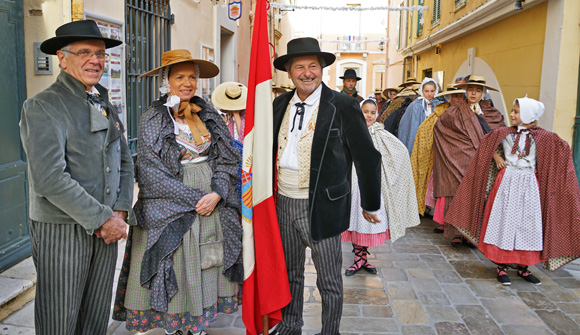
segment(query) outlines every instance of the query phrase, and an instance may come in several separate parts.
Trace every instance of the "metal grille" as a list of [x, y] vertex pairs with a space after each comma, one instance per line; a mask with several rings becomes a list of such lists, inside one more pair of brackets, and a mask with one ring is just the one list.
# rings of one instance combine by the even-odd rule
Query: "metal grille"
[[139, 117], [158, 96], [157, 76], [149, 76], [138, 79], [138, 76], [161, 65], [161, 56], [164, 51], [170, 50], [171, 36], [171, 26], [173, 19], [168, 0], [126, 0], [126, 36], [127, 56], [126, 60], [127, 114], [127, 128], [129, 143], [133, 153], [135, 153], [138, 130]]

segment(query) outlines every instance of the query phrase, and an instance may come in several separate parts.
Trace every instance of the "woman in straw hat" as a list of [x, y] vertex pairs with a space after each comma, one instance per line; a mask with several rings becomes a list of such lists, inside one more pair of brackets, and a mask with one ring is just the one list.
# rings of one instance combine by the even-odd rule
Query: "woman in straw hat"
[[[466, 88], [466, 99], [460, 104], [449, 108], [440, 116], [433, 129], [433, 195], [437, 200], [435, 210], [434, 220], [441, 223], [446, 212], [473, 157], [483, 136], [492, 130], [505, 125], [503, 115], [486, 101], [481, 101], [487, 89], [498, 90], [486, 84], [485, 78], [480, 76], [471, 76], [467, 83], [454, 85], [459, 88]], [[464, 243], [460, 232], [452, 226], [444, 223], [444, 236], [451, 239], [451, 245], [458, 247]]]
[[[517, 275], [528, 282], [538, 286], [541, 282], [527, 268], [532, 265], [545, 261], [544, 267], [552, 271], [580, 256], [580, 243], [578, 236], [580, 229], [580, 192], [569, 145], [556, 134], [536, 126], [537, 121], [544, 111], [544, 105], [538, 101], [525, 97], [515, 100], [510, 115], [511, 127], [503, 127], [493, 131], [483, 139], [445, 218], [447, 222], [459, 228], [472, 243], [490, 260], [497, 264], [497, 280], [504, 285], [511, 285], [507, 272], [508, 264], [517, 268]], [[489, 188], [489, 181], [495, 179], [493, 187]]]
[[247, 95], [247, 87], [240, 83], [234, 82], [224, 82], [216, 87], [211, 97], [212, 103], [214, 106], [220, 109], [222, 113], [224, 113], [227, 126], [233, 139], [243, 143], [244, 136], [245, 114]]
[[[240, 83], [234, 82], [224, 82], [216, 87], [212, 95], [212, 102], [214, 106], [220, 109], [233, 140], [232, 144], [234, 148], [238, 149], [241, 156], [243, 149], [244, 132], [245, 126], [245, 114], [247, 95], [247, 87]], [[241, 177], [242, 165], [240, 160], [238, 167], [238, 177], [237, 190], [241, 200]]]
[[139, 194], [135, 209], [138, 225], [132, 229], [127, 243], [125, 259], [120, 276], [114, 316], [118, 320], [126, 320], [127, 330], [143, 332], [156, 328], [162, 328], [169, 334], [198, 333], [216, 319], [218, 312], [230, 313], [236, 311], [241, 297], [238, 284], [243, 278], [243, 270], [238, 261], [241, 250], [241, 227], [239, 219], [240, 202], [236, 189], [239, 152], [231, 146], [232, 138], [223, 120], [211, 105], [195, 95], [198, 78], [212, 78], [220, 71], [213, 63], [192, 58], [188, 50], [173, 50], [163, 53], [161, 66], [142, 75], [158, 75], [161, 98], [153, 102], [140, 119], [136, 179], [139, 185]]

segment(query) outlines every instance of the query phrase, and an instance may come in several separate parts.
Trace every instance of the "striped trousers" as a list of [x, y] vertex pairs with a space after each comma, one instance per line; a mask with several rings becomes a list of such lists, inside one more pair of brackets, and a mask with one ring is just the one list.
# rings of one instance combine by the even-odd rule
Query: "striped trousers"
[[303, 325], [304, 276], [305, 268], [305, 252], [307, 246], [311, 249], [311, 255], [317, 274], [317, 279], [316, 283], [322, 299], [322, 335], [338, 335], [342, 313], [343, 300], [342, 257], [340, 235], [314, 242], [311, 237], [308, 209], [308, 199], [293, 199], [277, 194], [277, 212], [284, 251], [291, 294], [291, 302], [282, 309], [282, 322], [278, 325], [277, 329], [281, 335], [302, 335], [301, 329]]
[[117, 243], [105, 244], [103, 240], [88, 234], [83, 227], [77, 224], [55, 224], [43, 223], [29, 220], [33, 259], [37, 273], [37, 283], [35, 303], [35, 330], [37, 335], [102, 335], [106, 334], [111, 308], [112, 290], [117, 253]]

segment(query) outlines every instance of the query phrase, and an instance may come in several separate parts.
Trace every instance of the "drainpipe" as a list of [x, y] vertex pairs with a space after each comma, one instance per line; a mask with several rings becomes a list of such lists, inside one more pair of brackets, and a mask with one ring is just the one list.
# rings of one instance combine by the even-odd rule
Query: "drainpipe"
[[572, 146], [573, 150], [573, 157], [577, 178], [580, 184], [580, 66], [579, 68], [578, 81], [577, 104], [577, 109], [574, 126], [573, 138], [573, 142]]
[[71, 21], [75, 21], [84, 20], [84, 0], [71, 0]]

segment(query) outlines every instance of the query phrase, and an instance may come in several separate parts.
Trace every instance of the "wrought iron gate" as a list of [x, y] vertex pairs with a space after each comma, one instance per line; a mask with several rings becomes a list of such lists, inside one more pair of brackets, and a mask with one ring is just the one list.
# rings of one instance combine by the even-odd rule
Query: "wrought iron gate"
[[134, 154], [140, 115], [146, 110], [150, 103], [158, 97], [157, 76], [138, 78], [138, 76], [152, 69], [161, 65], [161, 56], [164, 51], [170, 50], [171, 40], [171, 26], [173, 19], [170, 9], [169, 0], [126, 0], [126, 42], [127, 48], [126, 55], [127, 118], [127, 128], [129, 143]]

